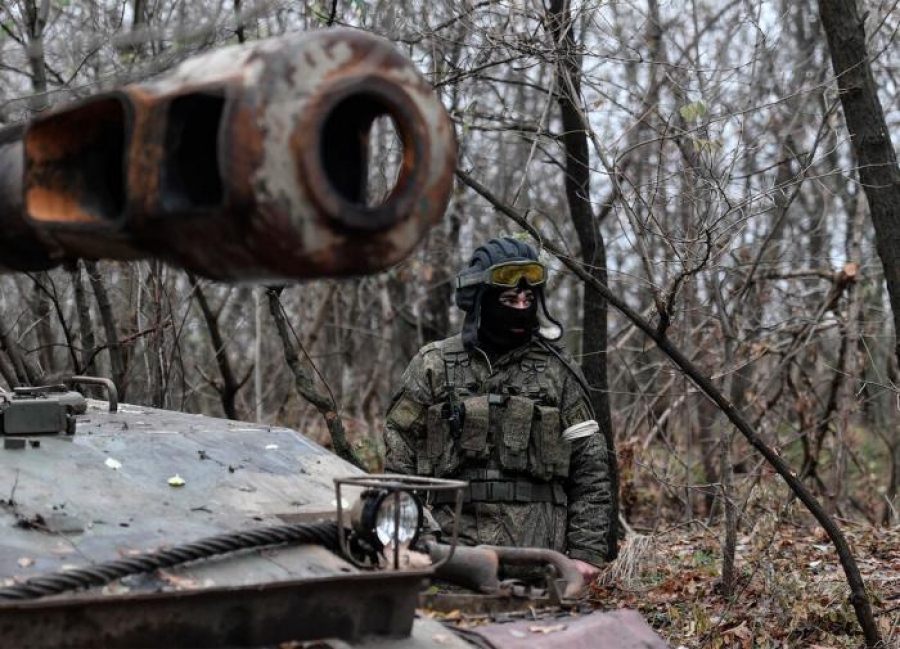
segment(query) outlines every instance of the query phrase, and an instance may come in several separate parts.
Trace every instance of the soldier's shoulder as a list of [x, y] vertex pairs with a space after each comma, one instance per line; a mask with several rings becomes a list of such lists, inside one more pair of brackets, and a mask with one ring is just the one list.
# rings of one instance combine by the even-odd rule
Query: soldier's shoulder
[[461, 334], [457, 334], [451, 337], [429, 343], [422, 347], [419, 352], [420, 356], [426, 359], [430, 359], [434, 357], [440, 358], [443, 354], [451, 352], [453, 353], [457, 352], [464, 351]]
[[562, 342], [541, 339], [538, 343], [546, 357], [548, 358], [549, 365], [562, 375], [571, 374], [577, 379], [582, 380], [583, 374], [579, 364], [568, 351]]
[[549, 350], [553, 350], [564, 355], [568, 353], [565, 344], [560, 340], [553, 340], [543, 337], [539, 337], [539, 344]]
[[560, 341], [553, 341], [545, 338], [541, 338], [535, 341], [535, 345], [543, 354], [556, 359], [560, 362], [575, 362], [564, 344]]

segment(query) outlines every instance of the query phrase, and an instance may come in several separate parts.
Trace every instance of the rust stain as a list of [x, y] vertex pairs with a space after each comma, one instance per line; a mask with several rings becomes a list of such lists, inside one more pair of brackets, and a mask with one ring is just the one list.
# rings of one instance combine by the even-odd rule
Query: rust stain
[[98, 222], [97, 218], [83, 210], [77, 196], [57, 191], [49, 190], [43, 187], [30, 187], [26, 193], [26, 203], [29, 207], [31, 217], [39, 221], [47, 221], [71, 223], [87, 223]]

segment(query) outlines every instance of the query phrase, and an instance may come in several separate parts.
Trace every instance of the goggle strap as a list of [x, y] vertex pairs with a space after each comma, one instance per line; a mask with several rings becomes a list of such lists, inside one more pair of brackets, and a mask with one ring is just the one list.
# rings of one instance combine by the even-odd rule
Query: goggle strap
[[456, 277], [456, 288], [460, 289], [484, 283], [487, 274], [483, 271], [473, 274], [461, 274]]

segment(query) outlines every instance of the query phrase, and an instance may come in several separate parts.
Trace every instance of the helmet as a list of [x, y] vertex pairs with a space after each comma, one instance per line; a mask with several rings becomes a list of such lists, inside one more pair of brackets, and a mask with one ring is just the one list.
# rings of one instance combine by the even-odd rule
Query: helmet
[[477, 344], [481, 313], [481, 300], [487, 288], [493, 286], [503, 288], [515, 287], [523, 282], [531, 288], [546, 314], [543, 290], [547, 275], [546, 267], [538, 260], [538, 252], [530, 245], [513, 237], [491, 238], [475, 250], [466, 268], [457, 275], [455, 301], [457, 306], [466, 312], [462, 334], [463, 342], [467, 349]]

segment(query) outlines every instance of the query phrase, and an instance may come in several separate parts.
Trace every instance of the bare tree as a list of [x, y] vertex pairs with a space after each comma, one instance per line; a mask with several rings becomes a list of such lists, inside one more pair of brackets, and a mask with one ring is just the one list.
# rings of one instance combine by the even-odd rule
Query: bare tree
[[[886, 287], [892, 309], [894, 326], [895, 356], [900, 362], [900, 170], [880, 101], [868, 51], [865, 23], [859, 13], [855, 2], [840, 0], [820, 0], [819, 5], [823, 25], [827, 34], [832, 64], [836, 77], [847, 128], [850, 134], [857, 163], [856, 170], [865, 193], [876, 237], [876, 248], [884, 270]], [[892, 452], [892, 475], [899, 471], [896, 452]], [[895, 449], [898, 443], [891, 439], [890, 448]]]

